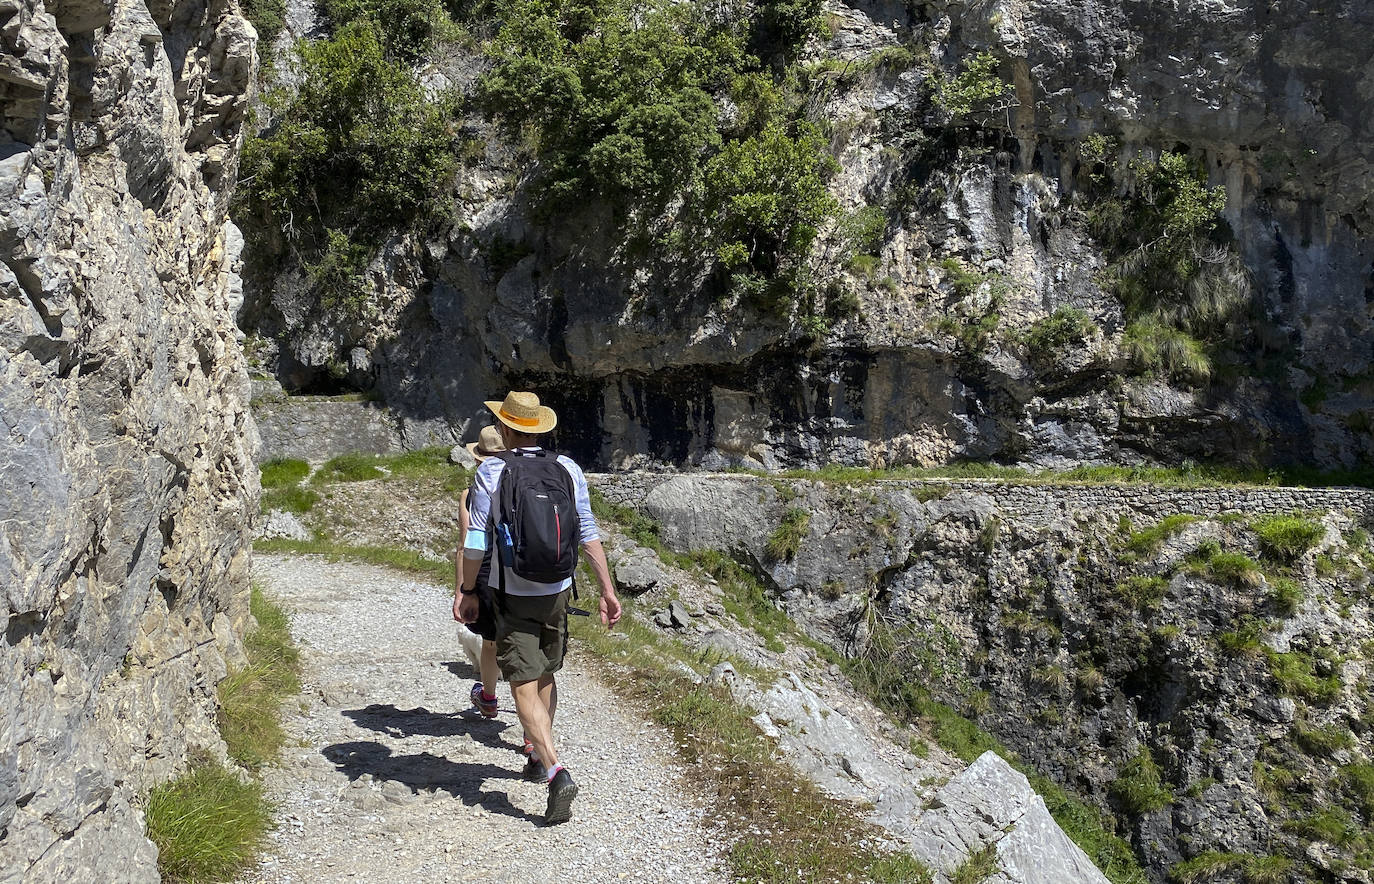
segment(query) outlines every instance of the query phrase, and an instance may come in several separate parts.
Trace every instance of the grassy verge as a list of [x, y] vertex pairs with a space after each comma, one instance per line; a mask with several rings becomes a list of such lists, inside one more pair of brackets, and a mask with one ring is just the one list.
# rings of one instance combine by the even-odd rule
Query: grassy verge
[[431, 479], [440, 482], [443, 490], [455, 493], [468, 486], [469, 471], [448, 461], [449, 448], [434, 447], [390, 455], [346, 454], [333, 458], [322, 465], [311, 478], [311, 483], [322, 484], [394, 478], [417, 479]]
[[329, 539], [316, 539], [303, 541], [280, 538], [265, 538], [254, 541], [254, 549], [260, 552], [322, 555], [332, 561], [349, 560], [387, 567], [422, 575], [444, 585], [452, 585], [454, 577], [454, 567], [452, 563], [435, 559], [413, 551], [381, 546], [343, 544]]
[[[208, 757], [195, 760], [187, 773], [150, 791], [145, 815], [148, 836], [159, 847], [158, 868], [165, 882], [227, 881], [252, 863], [272, 826], [272, 810], [257, 781]], [[282, 700], [299, 690], [299, 657], [291, 639], [285, 612], [252, 587], [251, 609], [259, 625], [244, 638], [247, 663], [220, 683], [218, 724], [231, 757], [246, 768], [256, 771], [276, 757], [285, 737], [279, 720]]]
[[259, 625], [244, 638], [248, 663], [221, 681], [218, 690], [220, 705], [218, 724], [231, 758], [246, 768], [257, 770], [275, 758], [284, 740], [279, 711], [283, 699], [299, 691], [299, 653], [293, 645], [285, 612], [266, 598], [255, 585], [252, 589], [251, 610]]
[[602, 670], [617, 692], [648, 711], [650, 716], [674, 734], [679, 752], [690, 765], [688, 774], [701, 782], [707, 795], [713, 795], [717, 815], [732, 820], [732, 831], [744, 833], [728, 852], [731, 871], [738, 879], [756, 882], [813, 882], [853, 880], [918, 883], [931, 881], [929, 871], [908, 855], [888, 853], [876, 847], [880, 833], [864, 820], [858, 808], [826, 797], [815, 785], [773, 755], [772, 746], [750, 721], [751, 711], [738, 706], [723, 689], [694, 683], [677, 668], [683, 663], [700, 673], [708, 671], [715, 657], [698, 655], [644, 625], [633, 615], [635, 600], [626, 600], [626, 617], [611, 635], [590, 618], [573, 618], [572, 635], [608, 664]]

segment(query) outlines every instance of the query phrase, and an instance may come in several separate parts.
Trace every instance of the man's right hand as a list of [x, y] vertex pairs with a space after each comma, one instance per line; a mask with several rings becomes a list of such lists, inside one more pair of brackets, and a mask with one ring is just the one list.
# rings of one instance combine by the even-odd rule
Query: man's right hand
[[476, 593], [464, 594], [460, 592], [455, 597], [453, 610], [455, 620], [465, 624], [475, 622], [478, 615], [478, 599]]

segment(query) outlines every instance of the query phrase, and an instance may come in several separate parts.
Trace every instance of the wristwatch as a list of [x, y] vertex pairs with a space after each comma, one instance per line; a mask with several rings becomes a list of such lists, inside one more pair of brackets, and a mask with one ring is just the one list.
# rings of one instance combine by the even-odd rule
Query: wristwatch
[[478, 592], [477, 588], [470, 589], [465, 589], [460, 587], [460, 594], [464, 595], [468, 595], [475, 594]]

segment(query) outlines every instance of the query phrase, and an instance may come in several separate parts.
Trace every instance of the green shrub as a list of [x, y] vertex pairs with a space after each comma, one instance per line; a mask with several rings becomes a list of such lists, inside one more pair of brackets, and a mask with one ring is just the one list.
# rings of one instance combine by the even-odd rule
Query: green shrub
[[411, 67], [425, 57], [438, 41], [455, 39], [461, 33], [449, 16], [441, 0], [324, 0], [323, 6], [327, 15], [337, 28], [357, 22], [375, 22], [382, 36], [387, 57]]
[[839, 235], [846, 252], [852, 256], [876, 256], [883, 247], [887, 224], [887, 214], [885, 209], [878, 205], [867, 205], [846, 216], [839, 224]]
[[795, 508], [787, 511], [778, 527], [768, 539], [765, 548], [766, 554], [774, 561], [791, 561], [799, 549], [809, 527], [811, 515], [806, 510]]
[[1116, 778], [1109, 787], [1109, 794], [1118, 801], [1127, 813], [1137, 816], [1161, 809], [1173, 803], [1173, 794], [1164, 782], [1148, 748], [1142, 747], [1138, 754], [1123, 764]]
[[1207, 187], [1205, 169], [1184, 155], [1165, 151], [1156, 162], [1137, 160], [1131, 163], [1132, 189], [1124, 199], [1106, 198], [1091, 212], [1091, 223], [1112, 259], [1104, 280], [1123, 302], [1128, 322], [1125, 347], [1139, 371], [1164, 372], [1179, 380], [1201, 383], [1211, 377], [1211, 359], [1207, 348], [1237, 340], [1249, 332], [1249, 309], [1253, 288], [1243, 263], [1230, 243], [1221, 212], [1225, 203], [1224, 187]]
[[1158, 607], [1169, 587], [1169, 582], [1162, 577], [1149, 577], [1138, 576], [1130, 577], [1117, 584], [1117, 595], [1134, 608], [1143, 612]]
[[299, 254], [317, 285], [350, 289], [339, 301], [356, 301], [356, 276], [380, 232], [425, 224], [441, 212], [456, 162], [449, 125], [450, 99], [429, 100], [409, 67], [386, 58], [378, 25], [365, 17], [337, 29], [331, 39], [302, 44], [299, 89], [268, 96], [273, 123], [261, 136], [247, 139], [242, 156], [237, 212], [249, 215], [246, 228], [280, 230], [285, 245]]
[[1251, 527], [1255, 532], [1265, 555], [1282, 562], [1291, 562], [1313, 548], [1324, 536], [1325, 530], [1318, 521], [1295, 515], [1264, 517], [1251, 522]]
[[1031, 355], [1042, 360], [1052, 358], [1064, 352], [1072, 345], [1081, 344], [1093, 335], [1097, 327], [1084, 311], [1073, 307], [1061, 306], [1048, 316], [1036, 321], [1026, 333], [1025, 342]]
[[280, 607], [267, 599], [256, 585], [251, 590], [250, 609], [258, 625], [245, 636], [244, 646], [248, 661], [246, 665], [226, 677], [218, 686], [219, 707], [217, 722], [231, 758], [245, 767], [255, 770], [274, 759], [285, 738], [280, 722], [280, 704], [284, 698], [299, 691], [299, 654], [293, 643], [286, 614]]
[[259, 40], [258, 46], [260, 55], [265, 53], [282, 29], [285, 23], [287, 8], [286, 0], [243, 0], [241, 6], [244, 15], [253, 25]]
[[297, 484], [309, 474], [309, 466], [306, 461], [295, 459], [273, 459], [261, 465], [261, 484], [263, 488], [275, 488]]
[[149, 794], [145, 815], [147, 836], [158, 846], [158, 868], [164, 880], [175, 882], [227, 881], [251, 865], [272, 826], [271, 806], [263, 798], [261, 785], [253, 781], [243, 782], [235, 773], [212, 761], [202, 761], [181, 777], [153, 789]]
[[1165, 541], [1177, 534], [1186, 526], [1198, 521], [1200, 517], [1190, 514], [1175, 514], [1161, 519], [1153, 526], [1132, 533], [1127, 541], [1127, 547], [1133, 552], [1140, 554], [1152, 554], [1159, 551]]
[[386, 475], [379, 467], [378, 459], [374, 455], [356, 454], [346, 454], [332, 458], [319, 468], [311, 479], [312, 483], [346, 482], [363, 481], [382, 478]]
[[1253, 617], [1242, 618], [1235, 630], [1222, 632], [1218, 636], [1218, 644], [1226, 654], [1236, 657], [1245, 656], [1250, 657], [1257, 656], [1264, 651], [1260, 638], [1264, 625]]
[[963, 61], [962, 68], [954, 77], [937, 79], [935, 89], [935, 101], [953, 116], [962, 116], [986, 107], [994, 101], [1014, 91], [1014, 85], [1000, 78], [997, 72], [999, 65], [997, 58], [990, 52], [982, 52], [967, 58]]
[[774, 121], [756, 135], [728, 143], [705, 164], [700, 207], [714, 237], [716, 249], [736, 247], [748, 254], [747, 268], [770, 279], [801, 260], [809, 251], [820, 227], [833, 212], [836, 204], [823, 183], [836, 166], [824, 149], [825, 140], [813, 124], [799, 123], [792, 127]]

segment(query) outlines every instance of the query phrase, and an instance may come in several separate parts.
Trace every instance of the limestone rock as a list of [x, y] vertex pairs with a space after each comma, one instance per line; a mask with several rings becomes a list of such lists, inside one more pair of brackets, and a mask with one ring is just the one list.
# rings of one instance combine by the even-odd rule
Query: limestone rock
[[169, 3], [15, 0], [0, 6], [0, 508], [0, 627], [0, 866], [7, 881], [158, 881], [154, 849], [144, 836], [138, 796], [182, 769], [194, 750], [224, 757], [214, 720], [216, 684], [242, 656], [239, 638], [248, 620], [247, 529], [258, 498], [254, 426], [248, 411], [248, 382], [234, 319], [239, 293], [239, 242], [226, 216], [255, 56], [253, 31], [231, 0]]
[[990, 844], [996, 844], [999, 871], [987, 881], [1003, 884], [1107, 884], [1107, 879], [1053, 820], [1043, 802], [1024, 777], [993, 752], [986, 752], [939, 790], [931, 806], [918, 820], [911, 844], [913, 853], [941, 873], [950, 874], [971, 854]]
[[658, 557], [649, 550], [640, 547], [636, 547], [616, 557], [613, 566], [613, 576], [618, 590], [630, 595], [638, 595], [649, 591], [662, 584], [667, 586], [667, 576], [659, 563]]

